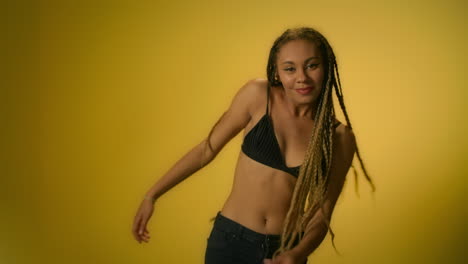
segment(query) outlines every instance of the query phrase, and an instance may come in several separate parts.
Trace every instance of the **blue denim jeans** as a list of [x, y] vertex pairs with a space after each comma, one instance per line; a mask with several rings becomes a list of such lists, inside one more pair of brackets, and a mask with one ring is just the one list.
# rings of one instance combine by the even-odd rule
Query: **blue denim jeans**
[[[244, 226], [222, 215], [220, 211], [216, 215], [212, 230], [207, 240], [207, 245], [205, 255], [205, 264], [262, 264], [264, 259], [271, 259], [274, 252], [280, 245], [280, 235], [265, 234], [259, 233]], [[307, 259], [304, 263], [307, 264]]]

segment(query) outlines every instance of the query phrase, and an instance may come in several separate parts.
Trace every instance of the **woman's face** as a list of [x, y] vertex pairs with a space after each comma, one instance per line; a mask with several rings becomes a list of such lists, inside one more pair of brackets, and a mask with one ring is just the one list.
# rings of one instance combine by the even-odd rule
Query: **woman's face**
[[306, 40], [292, 40], [283, 45], [278, 52], [276, 64], [277, 66], [277, 75], [282, 83], [285, 92], [288, 97], [299, 103], [311, 103], [316, 101], [320, 94], [324, 77], [324, 72], [323, 61], [320, 56], [320, 52], [314, 43]]

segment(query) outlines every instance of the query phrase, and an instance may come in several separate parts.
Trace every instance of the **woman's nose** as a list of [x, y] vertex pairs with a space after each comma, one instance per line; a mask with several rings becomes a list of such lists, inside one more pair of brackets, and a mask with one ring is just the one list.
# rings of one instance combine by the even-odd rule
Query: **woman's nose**
[[297, 69], [297, 74], [296, 78], [298, 82], [304, 82], [306, 79], [307, 78], [306, 75], [305, 71], [303, 69], [299, 69], [298, 71]]

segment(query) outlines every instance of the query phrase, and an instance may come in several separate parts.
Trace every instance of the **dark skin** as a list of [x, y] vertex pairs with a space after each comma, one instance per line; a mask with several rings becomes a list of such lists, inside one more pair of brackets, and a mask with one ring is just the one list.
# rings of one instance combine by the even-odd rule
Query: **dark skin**
[[[322, 86], [324, 69], [321, 56], [313, 43], [306, 41], [290, 41], [280, 48], [277, 58], [277, 74], [283, 86], [272, 88], [270, 96], [270, 113], [281, 152], [287, 166], [292, 167], [302, 164], [310, 135], [314, 125], [313, 110]], [[284, 222], [293, 192], [296, 178], [286, 172], [269, 167], [259, 163], [240, 152], [234, 175], [234, 183], [230, 194], [221, 211], [223, 215], [251, 229], [264, 234], [281, 234]], [[255, 79], [248, 82], [238, 91], [226, 113], [215, 127], [210, 140], [214, 151], [206, 150], [203, 140], [183, 157], [146, 193], [156, 200], [171, 188], [200, 169], [200, 163], [205, 166], [211, 162], [226, 144], [243, 129], [245, 136], [265, 113], [267, 79]], [[324, 208], [330, 216], [340, 193], [354, 154], [355, 145], [353, 132], [344, 125], [339, 125], [334, 134], [334, 147], [329, 191]], [[314, 216], [308, 227], [315, 231], [308, 234], [297, 246], [273, 259], [264, 259], [265, 263], [277, 263], [302, 264], [326, 236], [326, 228], [319, 220], [324, 214], [320, 209]], [[138, 242], [148, 242], [150, 237], [146, 225], [154, 211], [153, 202], [149, 200], [143, 200], [135, 216], [132, 233]], [[313, 87], [308, 93], [298, 93], [298, 88]]]

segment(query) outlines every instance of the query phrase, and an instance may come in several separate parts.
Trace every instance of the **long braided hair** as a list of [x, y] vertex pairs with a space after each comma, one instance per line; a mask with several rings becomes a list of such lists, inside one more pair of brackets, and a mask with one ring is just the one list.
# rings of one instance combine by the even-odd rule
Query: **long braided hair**
[[[293, 40], [306, 40], [316, 44], [321, 54], [325, 69], [323, 86], [318, 101], [315, 117], [315, 123], [301, 168], [295, 186], [289, 209], [283, 227], [280, 248], [274, 252], [273, 257], [292, 248], [295, 241], [300, 240], [307, 234], [306, 226], [320, 207], [325, 215], [323, 205], [329, 182], [329, 172], [331, 168], [333, 140], [333, 126], [335, 119], [335, 115], [332, 97], [332, 89], [334, 89], [345, 117], [347, 126], [352, 129], [344, 102], [336, 59], [332, 48], [324, 36], [315, 29], [308, 27], [299, 27], [286, 30], [283, 34], [276, 39], [270, 51], [267, 68], [267, 76], [269, 84], [269, 90], [273, 86], [282, 86], [281, 82], [275, 78], [277, 68], [276, 61], [279, 50], [286, 43]], [[365, 176], [375, 192], [375, 187], [366, 170], [358, 149], [356, 145], [356, 153]], [[326, 221], [327, 229], [331, 232], [333, 246], [336, 250], [334, 242], [334, 233], [329, 222], [330, 215], [326, 215], [322, 220]], [[357, 192], [357, 175], [356, 170], [353, 165], [355, 180]]]

